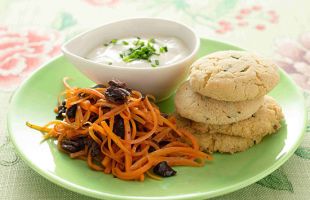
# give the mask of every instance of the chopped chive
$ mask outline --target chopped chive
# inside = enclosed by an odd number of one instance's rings
[[[137,46],[140,40],[138,38],[138,40],[133,42],[134,45]]]
[[[112,65],[112,62],[108,62],[108,65]]]
[[[231,57],[235,59],[239,59],[239,57],[235,56],[232,55]]]
[[[155,43],[155,39],[153,38],[152,38],[147,41],[150,43]]]
[[[168,50],[167,46],[162,46],[164,47],[160,47],[160,53],[164,53],[169,51]]]
[[[117,39],[112,39],[111,42],[112,44],[116,44],[117,43]]]
[[[134,47],[131,47],[126,50],[125,50],[119,54],[123,61],[128,63],[137,60],[144,60],[150,63],[151,66],[154,67],[159,66],[160,63],[159,60],[151,60],[151,57],[155,55],[159,56],[161,54],[159,53],[167,52],[168,50],[166,46],[160,48],[160,50],[155,49],[154,44],[156,42],[154,38],[151,38],[146,42],[139,37],[136,38],[138,39],[130,43],[134,45]],[[126,40],[121,42],[125,45],[129,44]]]
[[[105,43],[104,46],[106,47],[110,44],[107,43]]]
[[[126,57],[124,58],[123,59],[124,62],[129,62],[133,61],[130,57]]]

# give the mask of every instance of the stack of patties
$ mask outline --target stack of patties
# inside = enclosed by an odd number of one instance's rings
[[[220,152],[231,153],[243,151],[260,142],[264,136],[274,133],[280,128],[280,121],[284,118],[280,107],[274,99],[265,95],[275,87],[279,80],[279,76],[277,68],[275,64],[268,60],[253,54],[242,51],[220,51],[208,55],[198,60],[191,66],[190,79],[181,85],[178,90],[175,97],[175,104],[177,115],[177,126],[193,133],[198,139],[201,147],[208,152]]]

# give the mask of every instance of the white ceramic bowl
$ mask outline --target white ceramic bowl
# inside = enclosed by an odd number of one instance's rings
[[[83,33],[72,39],[63,45],[62,50],[64,54],[72,63],[78,69],[93,81],[97,83],[104,83],[112,79],[117,79],[127,83],[129,87],[141,91],[146,94],[153,94],[159,101],[168,98],[176,89],[181,82],[187,77],[190,66],[194,60],[199,48],[200,41],[195,32],[185,25],[181,24],[177,22],[164,19],[152,18],[134,18],[118,21],[103,25],[99,27]],[[124,67],[103,64],[94,62],[85,58],[86,54],[91,50],[96,47],[115,38],[121,38],[140,35],[159,35],[176,37],[183,41],[189,50],[188,56],[176,63],[153,68],[146,68]]]

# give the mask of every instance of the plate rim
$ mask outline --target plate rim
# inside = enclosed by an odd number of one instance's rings
[[[64,54],[60,54],[44,63],[30,74],[20,85],[13,93],[9,101],[9,110],[7,114],[7,124],[8,134],[13,144],[16,151],[23,161],[33,170],[49,181],[61,187],[80,194],[86,196],[102,199],[102,198],[117,199],[170,199],[168,200],[177,199],[187,199],[206,198],[210,198],[227,194],[236,191],[252,184],[258,181],[267,176],[273,172],[281,166],[292,156],[303,140],[306,130],[307,119],[306,104],[302,90],[283,69],[279,68],[280,73],[284,75],[291,85],[296,89],[298,96],[302,99],[304,111],[303,118],[303,127],[300,136],[297,141],[291,149],[272,165],[254,176],[250,178],[223,188],[207,192],[199,192],[187,194],[169,196],[167,197],[152,197],[130,196],[125,196],[116,194],[112,194],[104,192],[99,192],[95,190],[89,189],[73,183],[62,178],[50,172],[42,170],[40,167],[38,167],[33,163],[24,155],[22,151],[16,143],[15,139],[12,134],[13,130],[10,123],[13,117],[12,111],[13,103],[15,99],[25,86],[30,79],[31,79],[42,70],[52,63],[60,59],[64,58]],[[205,38],[201,38],[200,37],[201,41],[217,43],[223,45],[230,46],[235,48],[239,48],[240,50],[244,50],[236,45],[212,39]]]

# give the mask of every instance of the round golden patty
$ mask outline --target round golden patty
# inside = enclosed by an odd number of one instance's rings
[[[276,86],[279,80],[278,68],[272,61],[249,52],[241,51],[218,51],[201,58],[192,64],[190,74],[190,84],[194,91],[199,93],[204,96],[207,96],[214,99],[225,101],[242,101],[255,99],[265,95]]]
[[[176,114],[177,121],[177,125],[179,128],[183,128],[192,133],[196,136],[199,142],[201,147],[205,150],[209,152],[216,152],[233,153],[243,151],[260,142],[264,136],[274,133],[281,127],[281,123],[280,123],[283,118],[283,114],[280,107],[273,98],[266,96],[265,97],[263,106],[253,115],[249,118],[235,123],[224,125],[214,125],[194,122],[190,120],[186,119]]]

